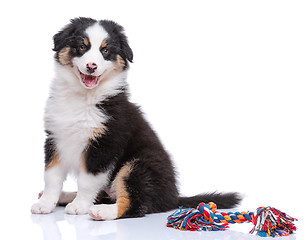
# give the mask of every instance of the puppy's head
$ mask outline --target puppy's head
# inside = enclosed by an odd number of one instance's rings
[[[66,26],[54,36],[54,44],[55,58],[61,65],[66,66],[75,74],[85,88],[91,89],[99,85],[100,82],[112,75],[126,70],[128,66],[128,61],[132,62],[133,58],[133,54],[126,37],[123,32],[125,30],[119,25],[112,21],[105,20],[99,21],[89,18],[77,18],[71,20],[71,23]]]

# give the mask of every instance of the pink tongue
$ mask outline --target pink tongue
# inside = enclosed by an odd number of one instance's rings
[[[97,78],[98,77],[89,75],[85,75],[84,74],[83,79],[84,82],[87,87],[94,87],[97,83]]]

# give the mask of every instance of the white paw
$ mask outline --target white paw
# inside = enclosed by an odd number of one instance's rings
[[[35,214],[46,214],[50,213],[55,209],[56,205],[55,203],[51,203],[40,201],[32,205],[31,210],[32,213]]]
[[[93,205],[87,202],[79,201],[73,201],[73,202],[68,204],[65,209],[65,213],[68,214],[79,215],[88,214],[89,212],[89,208]]]
[[[117,218],[117,204],[102,204],[100,205],[95,205],[90,208],[89,213],[91,217],[95,220],[112,220]]]

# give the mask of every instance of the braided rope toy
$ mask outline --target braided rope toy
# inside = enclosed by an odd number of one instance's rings
[[[268,207],[260,207],[254,212],[228,212],[228,213],[216,211],[216,204],[212,202],[206,204],[201,202],[196,209],[192,208],[184,209],[181,208],[167,217],[167,227],[172,227],[179,230],[200,231],[202,230],[207,231],[217,231],[229,229],[229,223],[236,223],[251,222],[255,225],[250,232],[251,234],[255,233],[261,237],[272,236],[270,237],[281,236],[287,236],[297,230],[293,222],[298,220],[274,208]]]

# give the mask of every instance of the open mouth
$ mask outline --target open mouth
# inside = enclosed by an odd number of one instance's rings
[[[97,76],[83,74],[79,69],[79,71],[81,78],[82,81],[84,85],[88,88],[93,88],[97,86],[98,84],[99,79],[101,75]]]

